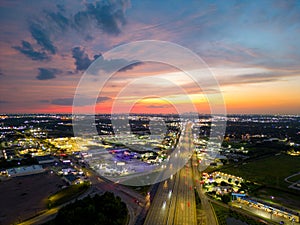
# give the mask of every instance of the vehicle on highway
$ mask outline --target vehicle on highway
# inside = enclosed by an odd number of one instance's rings
[[[164,201],[162,207],[162,209],[165,209],[166,205],[166,201]]]

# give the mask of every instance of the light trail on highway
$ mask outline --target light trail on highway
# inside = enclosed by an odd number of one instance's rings
[[[189,162],[185,167],[180,170],[171,180],[171,178],[160,183],[158,190],[152,203],[151,203],[149,211],[145,221],[144,225],[155,225],[153,224],[162,225],[197,225],[196,216],[196,205],[194,192],[193,185],[192,170]]]
[[[193,177],[193,173],[190,159],[188,163],[173,176],[166,180],[161,182],[159,186],[156,194],[151,205],[145,221],[144,225],[197,225],[196,212],[196,206],[194,190]],[[179,147],[181,148],[180,154],[177,155],[178,159],[175,163],[182,163],[183,160],[187,160],[191,156],[190,151],[191,153],[191,122],[185,126],[185,130]]]

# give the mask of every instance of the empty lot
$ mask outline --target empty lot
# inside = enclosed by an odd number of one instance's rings
[[[42,173],[44,174],[39,174],[20,177],[16,177],[0,183],[0,225],[14,224],[35,215],[41,211],[46,209],[46,202],[47,198],[50,194],[54,193],[59,190],[60,186],[64,184],[60,177],[54,174],[46,173]]]

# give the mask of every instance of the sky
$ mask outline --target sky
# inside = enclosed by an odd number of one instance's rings
[[[136,41],[153,40],[171,42],[190,50],[202,59],[203,63],[197,67],[189,68],[203,80],[207,78],[202,74],[210,74],[217,82],[217,86],[208,82],[198,85],[183,71],[173,66],[158,62],[140,61],[122,68],[108,79],[96,96],[89,96],[94,102],[86,99],[79,107],[83,113],[95,108],[97,113],[123,113],[133,112],[142,113],[164,113],[189,112],[195,110],[200,113],[211,113],[214,107],[225,107],[227,113],[240,114],[300,114],[300,1],[236,1],[168,0],[164,1],[152,0],[113,0],[107,1],[47,0],[0,0],[0,113],[72,113],[73,100],[80,81],[92,65],[106,61],[113,67],[115,63],[132,63],[124,53],[112,61],[105,57],[105,53],[122,45]],[[184,63],[189,63],[184,55],[174,54]],[[168,52],[163,46],[156,54],[164,54]],[[90,82],[91,87],[100,81],[95,78]],[[147,49],[133,49],[133,51],[147,53]],[[215,101],[209,101],[217,95],[222,98]],[[95,77],[99,76],[104,75],[99,72]],[[174,56],[170,51],[170,59]]]

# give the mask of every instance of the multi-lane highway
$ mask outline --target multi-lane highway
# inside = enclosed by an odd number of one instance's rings
[[[198,164],[195,153],[193,155],[192,135],[191,131],[192,127],[191,123],[185,124],[179,145],[179,149],[178,160],[172,162],[177,167],[183,160],[191,157],[191,160],[172,178],[160,183],[160,185],[151,205],[144,224],[147,225],[161,224],[166,225],[190,225],[197,224],[195,196],[195,189],[201,200],[201,205],[205,215],[202,224],[209,225],[219,225],[211,205],[208,199],[202,190],[200,183],[200,175],[198,169]]]
[[[179,144],[179,150],[174,157],[177,158],[172,160],[172,165],[168,165],[168,167],[177,168],[184,165],[183,162],[189,162],[173,176],[166,180],[161,182],[159,186],[156,194],[152,202],[144,224],[147,225],[192,225],[197,224],[196,215],[196,207],[194,190],[193,175],[191,161],[188,161],[192,151],[191,140],[191,125],[190,123],[185,126]],[[164,172],[168,174],[168,171]]]
[[[192,173],[191,166],[188,164],[183,168],[173,177],[160,183],[159,187],[151,205],[147,216],[144,224],[147,225],[180,225],[192,225],[197,224],[196,219],[196,206],[193,185]]]

